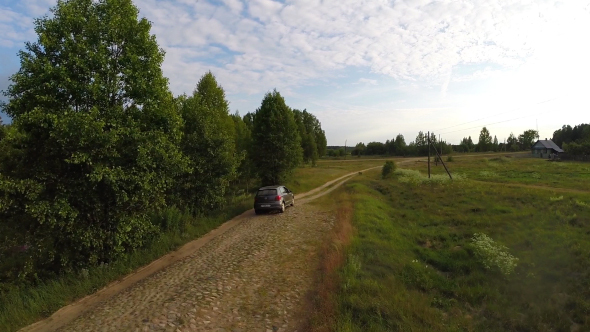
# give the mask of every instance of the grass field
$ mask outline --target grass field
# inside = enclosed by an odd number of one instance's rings
[[[489,182],[533,185],[547,187],[565,188],[590,191],[590,163],[574,162],[554,162],[538,158],[514,158],[509,155],[498,154],[497,156],[487,156],[483,157],[454,155],[452,162],[447,162],[447,157],[442,157],[452,174],[461,174],[471,179]],[[418,169],[423,172],[427,172],[427,164],[424,160],[407,163],[404,168]],[[431,173],[436,174],[446,174],[443,167],[439,162],[438,167],[431,163]]]
[[[486,165],[499,174],[521,174],[503,180],[518,183],[537,183],[518,180],[528,179],[526,167],[530,167],[540,174],[549,175],[553,167],[565,172],[551,185],[572,188],[582,187],[569,179],[564,170],[583,170],[588,164],[553,163],[527,159],[506,161],[490,159],[471,159],[467,162],[458,159],[449,166],[461,170],[467,177],[461,181],[446,181],[441,175],[430,181],[415,172],[399,171],[390,179],[382,180],[375,171],[353,179],[340,190],[352,200],[354,209],[352,222],[355,229],[350,245],[343,255],[344,261],[339,273],[336,307],[332,326],[335,331],[586,331],[590,329],[590,193],[554,193],[549,190],[490,185],[468,179],[477,178]],[[579,181],[587,181],[586,175],[570,174]],[[326,325],[320,319],[316,326]]]
[[[359,158],[350,158],[346,160],[319,160],[317,166],[313,167],[309,165],[303,166],[296,169],[291,179],[285,184],[288,188],[296,193],[300,193],[308,191],[317,187],[329,181],[349,173],[368,168],[382,165],[385,159],[379,159],[373,158],[369,159]]]

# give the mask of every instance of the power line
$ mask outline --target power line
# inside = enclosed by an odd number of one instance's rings
[[[562,97],[557,97],[552,99],[551,99],[532,104],[527,105],[518,107],[505,112],[502,112],[494,115],[486,116],[486,117],[471,121],[451,126],[439,129],[436,131],[440,130],[442,131],[448,129],[468,124],[487,119],[501,115],[508,113],[510,113],[528,106],[534,106],[550,102],[560,98]],[[469,129],[464,129],[466,130],[471,129],[473,128],[467,128]]]
[[[502,123],[508,122],[525,118],[537,115],[541,115],[546,113],[550,111],[544,111],[546,112],[537,113],[524,116],[507,120],[501,121],[483,125],[483,127],[485,127],[497,124]],[[462,129],[454,131],[440,133],[442,134],[446,134],[464,131],[482,127],[482,125],[478,125],[478,126]]]

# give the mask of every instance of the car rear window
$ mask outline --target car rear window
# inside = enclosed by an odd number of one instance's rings
[[[265,190],[260,190],[257,192],[257,196],[272,196],[277,195],[277,193],[276,189],[263,189]]]

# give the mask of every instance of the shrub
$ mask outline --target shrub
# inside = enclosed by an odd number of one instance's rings
[[[382,176],[383,178],[387,178],[391,176],[396,169],[396,166],[394,162],[392,161],[386,161],[382,169]]]
[[[505,275],[508,275],[512,273],[517,265],[518,258],[516,258],[506,251],[509,249],[505,246],[497,243],[490,237],[483,233],[475,233],[472,239],[473,244],[475,249],[475,253],[479,260],[482,262],[486,269],[498,268],[501,273]]]
[[[453,156],[449,155],[447,158],[447,162],[453,162],[454,160]]]

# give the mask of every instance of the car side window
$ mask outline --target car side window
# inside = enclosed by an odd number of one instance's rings
[[[290,192],[288,188],[284,187],[283,190],[284,188],[285,193],[289,193]]]

